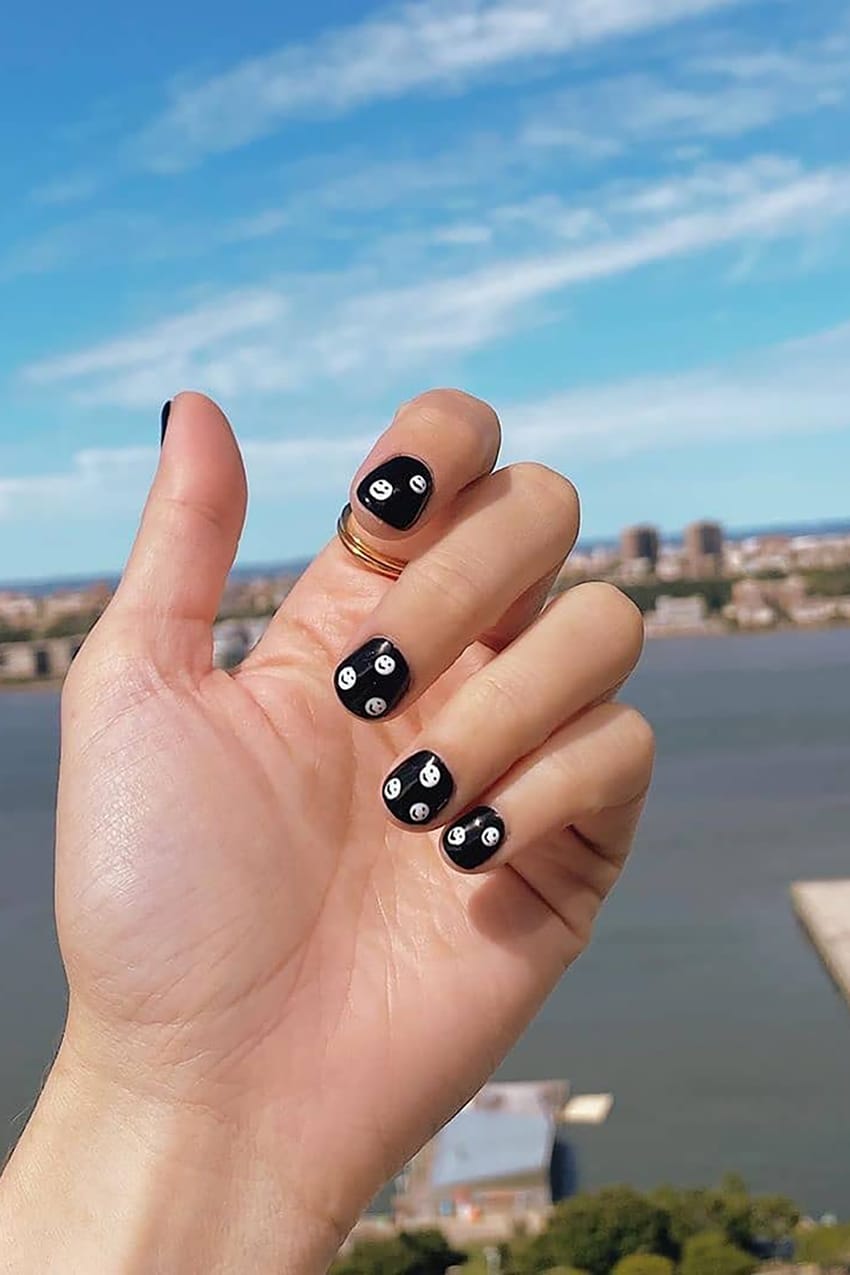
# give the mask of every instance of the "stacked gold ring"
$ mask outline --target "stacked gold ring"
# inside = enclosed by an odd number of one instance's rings
[[[350,503],[346,503],[339,516],[337,527],[337,533],[346,550],[370,569],[388,578],[397,579],[408,564],[404,561],[383,555],[366,545],[351,528],[352,510]]]

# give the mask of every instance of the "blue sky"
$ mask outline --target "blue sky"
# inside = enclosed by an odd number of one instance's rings
[[[182,387],[204,388],[228,410],[245,448],[253,499],[240,560],[277,561],[312,554],[330,533],[351,472],[398,402],[431,385],[457,384],[494,402],[505,424],[505,459],[535,456],[569,473],[583,490],[585,535],[608,535],[632,520],[650,519],[671,530],[700,515],[741,525],[847,516],[850,439],[850,0],[428,0],[395,6],[368,3],[120,5],[47,3],[7,14],[0,60],[0,140],[6,179],[0,211],[0,289],[4,314],[0,370],[0,580],[113,570],[124,560],[155,461],[160,402]]]

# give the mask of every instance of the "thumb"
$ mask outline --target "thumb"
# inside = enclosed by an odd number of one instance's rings
[[[164,407],[161,459],[132,551],[118,589],[104,618],[107,627],[120,626],[124,645],[152,659],[163,672],[186,668],[200,675],[212,665],[212,627],[245,520],[247,488],[241,454],[228,421],[216,404],[201,394],[183,392]]]

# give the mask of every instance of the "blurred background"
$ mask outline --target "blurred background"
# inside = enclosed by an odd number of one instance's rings
[[[659,729],[658,780],[633,864],[599,927],[596,940],[499,1072],[502,1081],[558,1080],[602,1100],[572,1115],[521,1101],[505,1134],[501,1208],[523,1212],[529,1183],[558,1140],[572,1166],[561,1188],[709,1186],[733,1171],[755,1191],[786,1194],[802,1214],[850,1216],[850,1015],[841,989],[850,986],[850,867],[850,293],[850,4],[837,0],[438,0],[387,6],[374,0],[130,6],[48,0],[8,14],[0,56],[0,135],[6,180],[0,211],[0,924],[0,1151],[19,1135],[62,1027],[65,991],[52,926],[52,830],[60,678],[116,583],[157,458],[159,405],[183,386],[211,392],[230,414],[245,450],[252,492],[248,527],[217,631],[216,658],[226,666],[242,658],[306,561],[331,533],[352,472],[399,402],[432,385],[456,384],[495,403],[505,425],[505,460],[534,456],[570,474],[583,493],[584,536],[558,587],[601,575],[619,582],[645,610],[651,641],[632,696]],[[495,1203],[475,1178],[486,1136],[474,1122],[403,1184],[410,1207],[475,1222]],[[836,881],[812,893],[794,883]]]

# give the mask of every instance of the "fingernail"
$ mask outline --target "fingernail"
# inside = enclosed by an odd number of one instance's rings
[[[436,755],[427,751],[420,751],[408,758],[392,771],[384,782],[382,793],[385,804],[392,815],[401,822],[412,825],[424,824],[434,819],[450,800],[455,788],[454,780],[444,762]]]
[[[340,663],[335,672],[334,685],[339,699],[348,710],[361,718],[373,720],[382,718],[394,709],[406,692],[410,683],[410,671],[406,660],[397,647],[387,638],[377,637],[369,640]]]
[[[160,416],[161,435],[160,442],[161,447],[164,442],[172,404],[171,400],[167,400],[163,405]]]
[[[390,459],[366,475],[357,487],[356,496],[359,503],[379,519],[398,530],[407,530],[420,518],[433,492],[433,478],[429,469],[421,460],[410,456],[400,455]]]
[[[505,840],[506,832],[504,821],[492,807],[482,806],[466,812],[444,830],[441,840],[443,850],[454,865],[465,870],[473,870],[487,863],[498,851]]]

